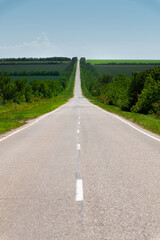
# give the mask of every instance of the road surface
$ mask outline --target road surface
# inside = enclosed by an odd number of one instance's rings
[[[0,139],[0,240],[147,240],[160,240],[160,137],[141,129],[133,124],[129,125],[128,121],[117,118],[93,105],[89,101],[82,97],[80,85],[79,63],[77,67],[75,90],[75,96],[69,102],[58,109],[44,116],[32,121],[27,125],[4,135]]]

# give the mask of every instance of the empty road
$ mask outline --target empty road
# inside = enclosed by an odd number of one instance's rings
[[[4,135],[0,136],[0,240],[156,240],[160,239],[160,137],[146,131],[135,125],[102,110],[92,104],[81,95],[79,63],[77,67],[74,98],[58,109],[37,119],[32,121],[27,125]]]

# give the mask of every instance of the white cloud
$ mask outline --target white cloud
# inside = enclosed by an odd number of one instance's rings
[[[30,42],[24,42],[20,45],[15,47],[34,47],[32,48],[47,47],[54,48],[53,44],[51,43],[47,36],[45,32],[44,32],[34,40]]]
[[[54,51],[56,48],[51,42],[47,36],[48,35],[44,32],[42,32],[42,34],[36,38],[36,39],[29,42],[30,41],[25,41],[17,45],[13,45],[3,46],[0,45],[1,55],[0,57],[10,57],[27,56],[32,56],[36,57],[45,56],[52,56],[54,55]]]

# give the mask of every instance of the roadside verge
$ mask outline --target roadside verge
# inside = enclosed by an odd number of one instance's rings
[[[41,99],[40,101],[31,103],[26,103],[16,104],[14,103],[10,104],[10,103],[3,106],[0,106],[0,134],[2,134],[11,130],[19,127],[24,125],[24,124],[28,123],[29,120],[36,118],[42,115],[52,111],[56,109],[62,105],[68,102],[73,96],[73,92],[75,79],[76,69],[76,63],[68,83],[66,90],[59,95],[50,99]]]

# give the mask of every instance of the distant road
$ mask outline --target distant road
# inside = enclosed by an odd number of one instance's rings
[[[124,121],[98,108],[81,96],[79,63],[77,69],[75,88],[75,96],[69,102],[58,109],[33,121],[28,125],[5,135],[0,137],[0,240],[147,240],[160,240],[160,137],[141,129],[134,124],[128,125],[128,121]]]

